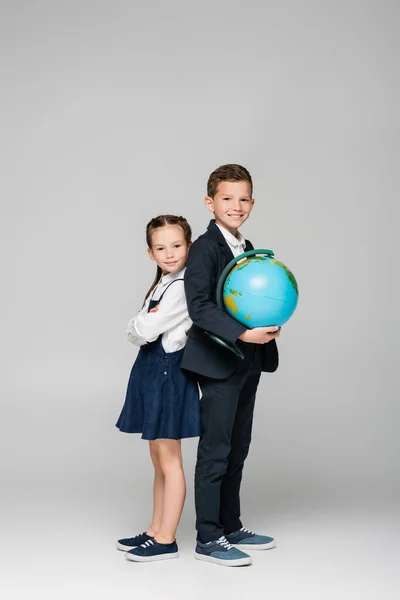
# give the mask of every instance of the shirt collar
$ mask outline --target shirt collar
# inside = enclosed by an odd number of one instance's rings
[[[245,239],[242,234],[238,231],[237,233],[237,237],[236,237],[230,232],[223,227],[216,223],[217,226],[223,235],[227,242],[231,245],[235,247],[242,245],[244,249],[246,244]]]
[[[160,280],[161,285],[162,284],[166,284],[175,280],[175,279],[182,278],[185,272],[186,268],[185,266],[184,268],[174,273],[168,273],[162,276]]]

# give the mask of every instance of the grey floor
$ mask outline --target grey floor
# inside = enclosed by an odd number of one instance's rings
[[[375,599],[396,600],[400,597],[399,573],[399,552],[400,514],[388,509],[363,511],[355,508],[337,511],[319,510],[298,512],[288,511],[275,511],[257,528],[276,537],[277,547],[272,551],[254,552],[252,567],[225,568],[195,560],[193,556],[193,535],[190,513],[185,512],[179,531],[180,559],[141,565],[127,561],[123,553],[116,550],[114,544],[116,537],[135,533],[126,529],[127,518],[112,519],[113,507],[91,501],[73,510],[65,504],[56,510],[52,504],[33,507],[36,521],[17,505],[7,507],[3,513],[2,544],[3,551],[0,590],[3,598],[100,598],[222,598],[245,598],[251,592],[262,598],[322,600],[339,599],[359,600]]]
[[[187,497],[177,537],[180,548],[180,559],[148,564],[137,564],[126,560],[124,554],[115,549],[115,539],[137,533],[147,527],[151,509],[152,472],[147,447],[142,440],[104,429],[104,423],[112,422],[113,407],[105,403],[81,405],[96,418],[89,422],[84,413],[81,424],[73,425],[75,407],[64,401],[63,428],[40,427],[49,420],[36,409],[23,421],[18,418],[19,403],[17,398],[10,409],[11,423],[19,423],[18,435],[3,421],[3,440],[9,441],[0,457],[3,462],[0,503],[0,600],[128,599],[137,600],[169,599],[208,600],[248,599],[250,593],[263,600],[400,600],[399,564],[400,512],[393,476],[384,473],[380,481],[373,473],[363,477],[366,460],[357,471],[338,457],[341,448],[335,445],[335,461],[329,461],[324,454],[327,446],[312,444],[313,456],[305,455],[306,441],[293,439],[288,449],[286,438],[280,439],[283,427],[273,427],[272,420],[277,411],[271,411],[267,445],[264,440],[261,421],[256,422],[252,451],[247,460],[241,495],[243,521],[246,527],[275,536],[278,545],[274,550],[254,553],[252,567],[225,568],[193,559],[195,533],[194,528],[193,471],[198,440],[187,440],[184,446],[184,460],[187,485]],[[335,469],[339,464],[342,468],[340,479]]]

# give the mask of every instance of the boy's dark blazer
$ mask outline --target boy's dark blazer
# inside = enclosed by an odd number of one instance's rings
[[[182,369],[215,379],[224,379],[230,376],[239,366],[241,359],[206,335],[204,331],[209,331],[226,340],[235,343],[239,337],[247,328],[233,319],[225,312],[217,307],[216,290],[218,281],[224,269],[234,256],[218,226],[211,220],[206,232],[197,239],[190,248],[184,280],[189,316],[194,323],[188,332],[188,337],[181,364]],[[278,368],[278,352],[275,339],[262,345],[263,358],[262,363],[262,371],[273,372]],[[246,239],[245,252],[253,249],[252,244]]]

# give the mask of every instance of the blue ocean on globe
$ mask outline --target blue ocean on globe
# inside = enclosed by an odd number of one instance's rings
[[[226,278],[223,289],[223,300],[226,310],[233,318],[249,328],[269,326],[281,326],[288,321],[295,311],[298,301],[298,288],[296,280],[292,272],[282,263],[270,256],[255,255],[247,258],[235,265]]]

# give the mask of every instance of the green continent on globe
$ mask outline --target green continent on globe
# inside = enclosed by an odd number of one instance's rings
[[[224,298],[225,306],[231,310],[234,314],[237,314],[239,309],[235,301],[234,297],[233,297],[229,295],[225,295]]]
[[[275,264],[281,267],[285,272],[294,290],[295,290],[297,294],[298,296],[298,287],[297,282],[294,276],[290,270],[282,263],[281,262],[271,258],[270,262],[271,264]]]
[[[234,296],[242,296],[242,293],[234,290],[232,289],[229,290],[230,294],[232,294]]]
[[[253,262],[256,263],[261,262],[267,260],[265,257],[261,256],[253,256],[241,261],[237,264],[235,265],[230,274],[230,275],[236,270],[241,270],[246,267]]]
[[[245,320],[247,320],[251,319],[251,315],[249,313],[247,316],[246,314]]]

